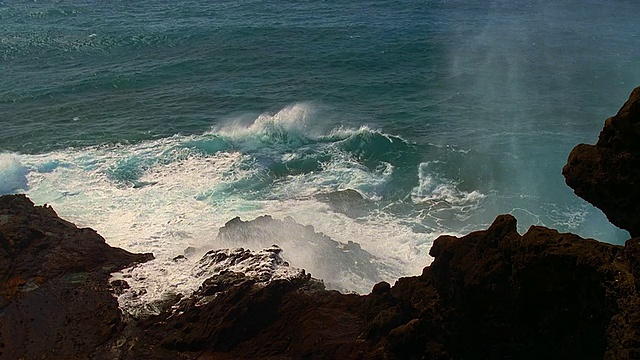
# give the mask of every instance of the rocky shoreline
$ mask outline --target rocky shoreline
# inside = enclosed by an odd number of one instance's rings
[[[576,194],[602,209],[612,223],[630,232],[632,238],[622,247],[534,225],[522,236],[516,230],[516,219],[509,215],[499,215],[489,228],[462,237],[442,236],[436,239],[430,253],[435,259],[419,276],[400,278],[393,286],[384,282],[376,284],[369,295],[344,294],[328,290],[304,271],[276,272],[285,267],[276,246],[258,254],[247,251],[209,251],[201,261],[210,264],[219,261],[236,264],[256,259],[261,266],[257,271],[224,271],[206,279],[192,296],[169,298],[158,313],[137,319],[121,311],[113,294],[127,290],[126,280],[109,281],[110,273],[154,258],[152,254],[133,254],[109,245],[92,229],[81,229],[57,216],[52,208],[36,206],[23,195],[0,196],[0,359],[448,359],[543,359],[639,359],[640,351],[640,192],[635,186],[640,180],[640,88],[636,88],[618,114],[606,121],[597,145],[577,145],[562,172]],[[316,241],[324,246],[339,246],[319,237]],[[230,227],[253,226],[237,220]]]

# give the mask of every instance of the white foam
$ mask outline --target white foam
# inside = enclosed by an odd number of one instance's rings
[[[159,313],[163,308],[163,300],[178,296],[189,297],[200,287],[203,281],[226,270],[241,273],[259,283],[267,283],[274,280],[283,279],[291,279],[305,275],[304,270],[289,266],[282,258],[279,247],[273,247],[254,252],[238,248],[212,251],[205,254],[198,252],[172,259],[158,259],[146,264],[127,269],[113,276],[111,280],[125,280],[129,286],[118,298],[120,306],[135,317],[139,317]]]
[[[19,160],[17,155],[8,153],[0,153],[0,195],[5,194],[21,193],[28,189],[27,179],[27,175],[29,171]]]
[[[416,233],[406,224],[402,220],[382,211],[373,212],[365,218],[353,219],[343,214],[333,211],[329,205],[310,199],[290,199],[269,204],[267,213],[282,217],[290,216],[300,223],[306,225],[312,225],[317,232],[321,232],[335,240],[344,243],[351,241],[357,242],[367,251],[381,261],[380,269],[382,280],[393,283],[398,277],[419,274],[424,266],[428,265],[432,260],[428,253],[434,239],[443,233],[437,231],[421,233]],[[370,291],[373,282],[364,280],[356,276],[347,276],[343,279],[329,279],[341,289],[348,289],[362,293]],[[314,257],[313,251],[290,254],[286,252],[287,245],[286,241],[279,245],[285,250],[284,256],[292,265],[299,267],[312,261],[304,257]],[[327,259],[326,268],[331,269],[337,265],[331,263],[331,259]],[[324,272],[311,272],[314,277],[323,278]],[[251,218],[255,213],[246,217]]]
[[[237,141],[242,141],[245,147],[257,147],[261,143],[279,143],[302,142],[306,138],[311,136],[309,128],[309,120],[314,112],[311,104],[301,103],[297,103],[286,107],[274,114],[264,113],[260,115],[249,124],[245,124],[239,120],[234,120],[215,127],[208,134],[218,134]],[[259,143],[251,146],[252,141]]]
[[[452,181],[440,178],[430,169],[433,162],[424,162],[419,165],[419,182],[418,186],[414,188],[411,194],[412,200],[416,203],[426,203],[436,207],[442,204],[458,206],[463,206],[471,204],[476,204],[486,196],[476,190],[469,192],[459,190],[456,183]]]
[[[336,156],[335,161],[325,164],[322,171],[288,177],[273,184],[270,195],[252,198],[243,193],[215,193],[217,189],[255,175],[260,169],[246,165],[251,156],[233,152],[218,152],[214,154],[202,154],[180,146],[185,143],[201,140],[202,136],[176,137],[135,144],[64,150],[41,155],[21,155],[16,159],[34,170],[27,175],[30,185],[28,194],[37,204],[48,203],[63,217],[78,224],[96,229],[111,245],[137,252],[153,252],[158,260],[142,267],[147,279],[158,277],[166,280],[166,290],[170,292],[173,283],[182,283],[181,274],[185,269],[168,261],[188,247],[211,248],[218,229],[237,214],[248,220],[268,213],[279,219],[289,215],[300,223],[310,225],[341,242],[356,241],[380,260],[384,280],[392,282],[398,277],[418,273],[430,260],[427,252],[436,233],[416,234],[400,219],[381,211],[370,214],[367,218],[352,219],[335,211],[310,195],[353,187],[373,199],[377,188],[384,185],[394,168],[387,164],[372,172],[350,158]],[[137,181],[141,186],[119,181],[109,174],[131,158],[147,160]],[[368,292],[373,284],[351,274],[344,274],[341,279],[331,279],[337,288]],[[283,243],[285,258],[297,267],[305,268],[306,255],[286,252],[287,244]],[[163,291],[149,291],[157,297]],[[335,266],[328,261],[326,267]],[[321,271],[314,276],[322,277]]]
[[[390,163],[383,163],[376,169],[372,171],[349,155],[336,153],[331,161],[323,164],[321,171],[300,175],[292,175],[276,184],[273,193],[280,198],[296,198],[308,196],[319,193],[325,193],[339,190],[354,189],[367,198],[374,200],[380,200],[384,187],[390,181],[394,168]]]
[[[403,138],[397,135],[390,135],[376,129],[374,129],[367,125],[362,125],[356,129],[348,127],[341,126],[337,128],[330,131],[327,137],[335,139],[346,139],[352,136],[359,135],[368,134],[375,135],[379,135],[384,137],[391,142],[398,141],[402,141],[407,142]]]

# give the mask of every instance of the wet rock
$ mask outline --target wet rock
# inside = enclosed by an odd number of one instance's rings
[[[117,279],[108,284],[109,271],[150,257],[109,248],[95,232],[82,230],[58,218],[50,208],[34,207],[25,197],[13,197],[13,202],[0,197],[0,210],[4,260],[0,323],[2,358],[187,359],[390,359],[568,358],[597,359],[605,358],[634,359],[640,355],[640,261],[640,240],[631,238],[623,248],[536,226],[523,235],[516,233],[516,219],[509,215],[499,216],[489,228],[463,237],[441,236],[430,251],[435,260],[419,276],[400,278],[394,286],[382,281],[366,296],[328,291],[306,272],[289,268],[281,257],[282,250],[274,245],[258,253],[242,249],[209,251],[199,261],[197,269],[222,268],[213,275],[204,277],[201,287],[191,296],[172,294],[163,298],[157,314],[138,319],[123,317],[110,291],[127,291],[127,282]],[[52,256],[64,253],[60,247],[73,252],[79,261],[59,263]],[[245,229],[244,223],[235,221],[235,226]]]
[[[110,282],[111,290],[115,295],[120,295],[124,293],[124,291],[130,288],[130,286],[125,280],[119,279]]]
[[[376,258],[365,250],[357,243],[349,241],[345,244],[334,240],[328,236],[318,232],[310,225],[305,226],[296,222],[290,217],[279,220],[266,215],[250,221],[243,221],[239,218],[235,218],[226,223],[224,227],[220,228],[216,241],[216,246],[221,248],[232,247],[242,247],[251,249],[256,251],[277,244],[282,248],[284,256],[292,266],[300,266],[304,263],[305,269],[318,278],[323,278],[329,288],[345,290],[332,280],[342,278],[345,273],[358,276],[363,284],[372,284],[381,281],[380,263],[376,262]],[[367,291],[370,285],[360,290]],[[388,273],[392,273],[392,269],[386,269]]]
[[[637,290],[640,252],[640,241],[631,241],[624,247],[606,244],[542,227],[531,227],[525,235],[517,234],[515,217],[504,215],[498,217],[487,230],[475,232],[463,237],[442,236],[436,240],[432,251],[435,261],[418,276],[399,279],[393,287],[381,281],[367,296],[347,295],[317,287],[309,276],[263,282],[242,273],[227,271],[206,280],[194,296],[181,300],[171,309],[138,325],[142,331],[120,348],[132,350],[133,358],[293,359],[313,358],[368,359],[456,359],[511,358],[524,359],[559,358],[600,359],[604,358],[633,359],[638,355],[640,295]]]
[[[335,211],[344,214],[349,217],[353,218],[366,217],[376,208],[375,202],[371,202],[364,198],[358,191],[351,189],[345,189],[332,192],[315,195],[316,199],[327,204]]]

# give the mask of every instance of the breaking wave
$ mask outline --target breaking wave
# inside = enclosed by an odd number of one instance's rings
[[[283,249],[283,257],[295,267],[313,269],[312,275],[335,278],[326,279],[329,287],[349,291],[368,292],[375,282],[417,273],[430,261],[428,251],[434,238],[440,234],[457,232],[445,223],[431,223],[425,215],[425,203],[433,203],[433,217],[446,206],[451,211],[478,203],[483,194],[458,190],[455,182],[430,170],[422,160],[421,148],[399,137],[364,126],[352,129],[339,127],[323,131],[317,126],[322,120],[309,104],[296,104],[272,114],[262,114],[249,121],[231,122],[200,135],[180,135],[132,144],[107,145],[82,148],[70,148],[38,155],[2,155],[2,175],[7,181],[3,182],[5,192],[26,192],[35,202],[53,205],[60,215],[80,225],[95,228],[113,245],[137,252],[153,252],[158,260],[143,266],[144,271],[183,271],[182,267],[169,260],[191,247],[204,250],[232,246],[214,243],[218,229],[229,220],[238,216],[247,221],[268,213],[278,219],[291,218],[302,225],[311,225],[319,232],[342,244],[354,241],[371,257],[372,267],[366,276],[349,269],[333,274],[335,253],[328,252],[316,259],[300,251],[300,242],[284,236],[276,243]],[[269,245],[232,244],[258,251]]]

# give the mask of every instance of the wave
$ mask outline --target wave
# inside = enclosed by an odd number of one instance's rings
[[[249,124],[242,124],[239,120],[218,126],[214,127],[210,133],[217,134],[240,143],[249,148],[260,147],[266,144],[271,145],[282,144],[288,146],[301,146],[310,142],[314,137],[310,132],[310,120],[313,115],[313,108],[308,104],[300,103],[285,107],[274,114],[265,113],[260,115]]]
[[[399,137],[363,126],[352,129],[342,127],[321,131],[322,116],[310,104],[294,104],[275,113],[266,113],[249,120],[231,122],[200,135],[178,135],[139,143],[70,148],[37,155],[3,155],[0,176],[10,180],[3,182],[5,192],[25,191],[36,203],[46,203],[55,207],[59,214],[82,226],[95,227],[112,245],[138,252],[153,252],[158,260],[147,269],[154,273],[187,248],[209,249],[221,246],[213,241],[219,228],[229,220],[238,216],[249,220],[268,213],[279,219],[290,217],[300,224],[308,225],[341,243],[357,240],[365,251],[371,255],[375,276],[366,276],[351,270],[332,275],[329,284],[331,288],[363,292],[369,291],[374,282],[381,280],[392,281],[397,277],[417,273],[429,260],[428,250],[433,239],[439,234],[453,231],[444,224],[424,224],[424,203],[441,198],[439,212],[444,205],[453,210],[477,201],[476,193],[457,190],[456,184],[421,163],[421,148]],[[297,268],[313,268],[318,275],[332,274],[331,258],[314,259],[299,252],[300,245],[283,236],[278,243],[282,248],[284,258]],[[260,251],[262,244],[250,250]],[[413,197],[414,202],[404,201]]]

